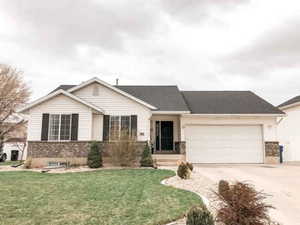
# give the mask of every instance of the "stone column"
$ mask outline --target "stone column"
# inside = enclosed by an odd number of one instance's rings
[[[175,152],[176,154],[180,154],[185,155],[186,153],[186,143],[182,141],[177,141],[179,142],[175,142]]]
[[[279,142],[265,142],[265,163],[268,164],[279,164],[280,160],[279,161],[280,157]]]

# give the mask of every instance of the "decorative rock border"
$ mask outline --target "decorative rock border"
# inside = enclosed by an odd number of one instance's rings
[[[199,193],[197,192],[186,189],[179,187],[177,187],[173,185],[167,183],[167,181],[173,178],[177,177],[177,175],[175,175],[175,176],[167,178],[161,181],[161,184],[167,186],[172,187],[183,190],[193,193],[197,194],[202,201],[204,205],[205,205],[208,209],[210,205],[210,201],[205,197]],[[185,217],[183,218],[178,220],[167,224],[165,225],[186,225],[186,219]]]

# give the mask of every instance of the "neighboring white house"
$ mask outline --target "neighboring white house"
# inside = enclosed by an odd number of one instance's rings
[[[26,140],[15,138],[17,139],[11,139],[4,143],[3,149],[3,153],[7,154],[6,155],[6,161],[10,161],[25,160],[27,155],[26,148],[27,150],[26,144]]]
[[[300,132],[299,128],[300,120],[300,96],[291,99],[285,102],[278,106],[281,110],[285,112],[287,116],[279,120],[278,131],[278,135],[280,143],[284,148],[283,155],[284,162],[285,161],[289,162],[296,161],[300,161]]]
[[[3,152],[2,159],[4,159],[8,161],[24,160],[26,159],[27,151],[27,145],[26,141],[27,131],[27,122],[21,125],[16,129],[9,133],[9,137],[7,137],[3,146]],[[12,114],[6,121],[6,123],[17,123],[23,120],[28,121],[28,119],[26,116],[17,114]]]
[[[100,142],[104,152],[109,148],[109,144],[120,138],[121,130],[125,130],[135,138],[143,147],[147,141],[151,144],[154,154],[180,154],[186,156],[186,160],[196,163],[278,163],[277,118],[284,116],[283,112],[250,91],[180,91],[177,86],[112,86],[97,78],[94,78],[78,85],[62,85],[46,96],[35,101],[19,111],[29,115],[28,134],[28,157],[32,158],[35,166],[43,166],[67,156],[76,158],[78,162],[85,164],[89,141],[94,140]]]

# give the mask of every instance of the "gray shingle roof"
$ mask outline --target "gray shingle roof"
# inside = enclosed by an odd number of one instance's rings
[[[114,87],[116,87],[125,92],[152,105],[156,107],[161,111],[189,111],[189,110],[177,86],[127,86],[119,85]],[[61,85],[51,92],[51,93],[60,89],[67,90],[77,85]]]
[[[300,102],[300,96],[297,96],[279,105],[278,107],[282,107],[290,105],[296,103]]]
[[[283,112],[260,97],[250,91],[180,91],[177,86],[126,86],[120,85],[118,86],[114,86],[121,90],[152,105],[156,106],[161,111],[190,111],[195,114],[285,114]],[[61,85],[52,92],[60,89],[67,90],[77,85]],[[289,104],[300,101],[300,96],[288,101]],[[286,104],[284,103],[280,105]]]
[[[57,88],[50,92],[51,93],[52,93],[60,89],[62,89],[66,91],[69,89],[73,88],[74,87],[78,85],[61,85],[57,87]]]
[[[181,91],[192,113],[197,114],[285,114],[277,108],[255,94],[250,91]]]
[[[161,111],[189,111],[189,109],[186,104],[186,103],[177,86],[122,86],[118,85],[120,86],[114,86],[150,104],[155,106]]]

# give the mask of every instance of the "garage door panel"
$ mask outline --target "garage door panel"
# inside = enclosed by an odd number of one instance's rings
[[[187,157],[190,162],[197,163],[263,163],[262,131],[261,126],[257,125],[258,126],[187,126],[186,131]]]

